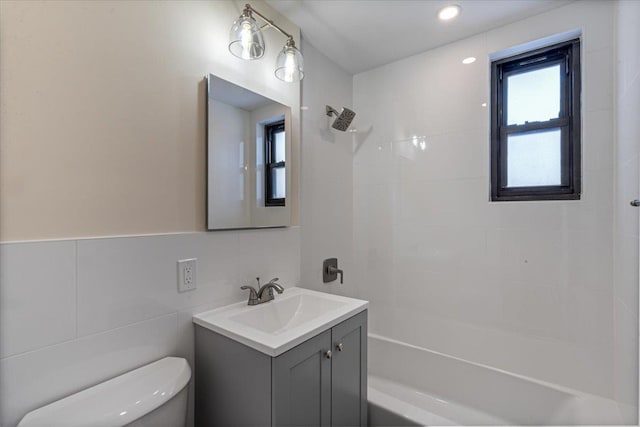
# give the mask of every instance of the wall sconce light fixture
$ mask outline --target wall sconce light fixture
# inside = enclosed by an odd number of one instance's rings
[[[234,56],[246,60],[253,60],[261,58],[264,54],[265,50],[265,45],[262,33],[262,28],[267,27],[272,27],[288,38],[276,61],[275,76],[279,79],[286,82],[296,82],[301,81],[304,75],[303,64],[303,57],[300,51],[296,48],[293,36],[289,34],[270,20],[247,4],[246,4],[241,16],[235,20],[230,32],[229,50]],[[261,28],[253,16],[254,14],[267,23]]]

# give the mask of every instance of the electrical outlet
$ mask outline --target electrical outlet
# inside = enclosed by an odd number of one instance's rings
[[[197,285],[196,264],[197,258],[191,259],[178,260],[178,292],[184,292],[196,289]]]

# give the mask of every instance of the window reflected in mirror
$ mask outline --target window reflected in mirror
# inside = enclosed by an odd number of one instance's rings
[[[265,126],[265,206],[285,206],[286,192],[286,179],[285,166],[286,154],[285,156],[286,138],[285,125],[284,121],[279,121]]]

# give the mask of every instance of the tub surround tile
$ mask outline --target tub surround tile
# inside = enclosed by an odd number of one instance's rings
[[[637,42],[640,32],[636,22],[640,12],[640,3],[633,1],[616,2],[615,31],[616,46],[614,51],[616,86],[615,97],[616,109],[616,133],[615,156],[616,162],[614,193],[614,314],[614,360],[615,394],[625,424],[638,425],[638,259],[639,253],[638,209],[628,206],[630,201],[638,198],[640,161],[640,122],[638,118],[640,114],[640,47]]]
[[[582,137],[583,141],[583,154],[584,161],[583,165],[584,171],[588,172],[603,169],[610,169],[613,162],[613,157],[614,153],[611,148],[612,140],[614,134],[613,127],[613,112],[608,108],[603,110],[588,111],[583,113],[583,121],[582,125],[583,129]]]
[[[639,198],[639,166],[640,156],[632,156],[628,158],[618,160],[618,176],[616,182],[616,201],[618,199],[616,217],[616,232],[621,235],[634,236],[639,236],[638,210],[631,207],[628,202]]]
[[[302,85],[302,101],[308,108],[302,115],[302,146],[300,212],[300,234],[301,242],[300,263],[301,285],[310,289],[344,295],[353,295],[358,284],[353,266],[353,169],[354,153],[373,125],[364,111],[358,111],[350,129],[357,129],[357,133],[335,131],[329,127],[329,122],[323,112],[325,105],[329,104],[338,109],[343,106],[353,108],[353,77],[338,65],[328,60],[320,51],[303,39],[302,48],[309,73],[305,75],[305,81]],[[344,282],[322,283],[322,259],[338,257],[339,267],[345,271]],[[376,127],[384,125],[376,123]]]
[[[638,407],[636,404],[632,404],[618,403],[619,413],[620,411],[622,421],[621,424],[626,425],[632,425],[630,426],[638,425]]]
[[[637,101],[640,96],[640,79],[636,78],[628,88],[617,88],[622,92],[618,94],[617,102],[619,114],[617,131],[618,133],[618,150],[617,155],[618,159],[622,161],[630,158],[639,153],[640,148],[636,138],[640,131],[640,124],[637,120]]]
[[[6,357],[70,340],[76,338],[76,241],[59,241],[57,242],[7,243],[0,245],[0,358]]]
[[[487,33],[487,48],[489,52],[497,52],[510,47],[515,46],[545,37],[577,29],[581,29],[584,42],[583,51],[588,52],[612,46],[611,25],[613,14],[613,8],[606,2],[586,2],[567,5],[551,11],[534,16],[522,21],[506,25],[500,28]]]
[[[491,213],[486,200],[486,194],[488,190],[488,183],[486,177],[449,180],[445,184],[440,181],[425,180],[408,182],[404,180],[394,184],[395,202],[392,208],[393,213],[391,220],[393,226],[400,227],[406,224],[412,224],[412,228],[418,230],[422,227],[437,226],[451,227],[454,225],[461,228],[472,227],[485,228]],[[439,203],[433,203],[435,199]]]
[[[613,62],[613,54],[610,46],[603,49],[587,52],[581,58],[583,72],[582,77],[585,89],[583,92],[583,111],[588,112],[602,110],[610,110],[613,106],[613,76],[614,70],[611,65]]]
[[[621,301],[616,299],[615,304],[615,329],[614,333],[616,350],[614,363],[615,369],[615,391],[616,397],[621,404],[626,405],[635,405],[637,404],[638,376],[628,374],[631,372],[637,372],[638,360],[638,318]],[[637,406],[636,407],[635,419],[630,419],[637,424]],[[628,410],[624,419],[629,420]]]
[[[616,299],[622,304],[632,313],[638,313],[638,286],[639,280],[638,261],[639,241],[638,236],[624,234],[620,234],[615,237],[616,248],[614,276],[614,287]]]
[[[393,170],[398,170],[391,177],[397,179],[401,185],[414,185],[428,181],[442,182],[448,180],[475,178],[485,178],[489,176],[489,169],[488,144],[479,143],[471,145],[467,144],[468,140],[481,141],[486,133],[485,129],[480,128],[469,130],[459,130],[455,129],[439,134],[431,134],[421,129],[414,130],[415,136],[425,136],[424,150],[420,145],[420,140],[417,146],[413,144],[412,134],[408,134],[405,140],[392,143]],[[482,190],[479,195],[485,196],[487,192]],[[477,162],[481,158],[486,158],[486,162]],[[385,177],[385,174],[378,174],[379,177]],[[479,103],[477,108],[482,108]]]
[[[371,300],[371,330],[393,338],[404,337],[407,342],[515,372],[607,396],[613,396],[612,357],[613,195],[614,182],[612,52],[613,4],[577,2],[362,73],[354,76],[354,107],[375,124],[354,156],[354,263],[360,285],[357,297]],[[583,34],[583,144],[583,193],[580,201],[490,202],[489,166],[490,110],[481,103],[488,102],[490,55],[501,50],[579,28]],[[413,134],[428,137],[424,152],[415,149],[409,140]],[[461,64],[463,57],[474,56],[479,60],[467,66]]]
[[[436,313],[432,314],[422,309],[409,306],[396,299],[388,301],[370,301],[370,313],[379,313],[370,319],[370,333],[392,338],[413,345],[536,379],[604,396],[612,395],[612,375],[598,366],[612,366],[610,346],[585,348],[567,340],[552,339],[529,333],[510,331],[503,326],[497,327],[483,325],[476,321],[462,321],[459,317],[447,318]],[[593,375],[585,376],[584,371],[592,371]]]

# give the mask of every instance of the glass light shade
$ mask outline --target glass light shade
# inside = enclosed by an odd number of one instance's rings
[[[259,59],[264,55],[265,49],[265,45],[262,33],[255,19],[244,14],[234,22],[230,32],[229,45],[229,51],[235,56],[242,59],[249,60]]]
[[[275,76],[279,79],[285,82],[296,82],[302,80],[304,76],[303,61],[303,57],[300,51],[288,43],[279,54],[276,61],[276,65]]]

